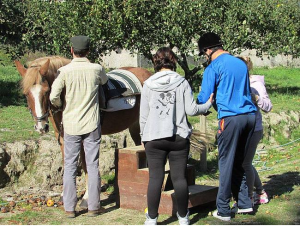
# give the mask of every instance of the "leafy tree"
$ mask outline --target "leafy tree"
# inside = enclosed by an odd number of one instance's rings
[[[93,60],[97,60],[98,56],[120,48],[128,49],[133,53],[140,53],[151,60],[153,51],[162,46],[171,46],[178,54],[178,63],[183,68],[187,80],[194,86],[199,85],[201,77],[201,65],[188,65],[188,58],[194,57],[195,61],[199,61],[196,41],[198,40],[199,36],[208,31],[214,31],[220,35],[224,43],[224,47],[234,54],[238,54],[245,49],[256,49],[259,56],[264,52],[272,55],[281,54],[290,54],[296,57],[300,57],[300,19],[300,9],[298,0],[268,0],[264,1],[256,0],[219,0],[215,1],[205,0],[169,0],[161,1],[139,0],[70,0],[66,1],[42,0],[28,0],[16,1],[2,0],[0,12],[1,40],[12,40],[24,49],[28,48],[34,51],[38,50],[51,54],[61,54],[66,56],[70,54],[69,39],[72,35],[85,34],[92,38],[92,46],[90,54]]]
[[[300,6],[298,0],[281,0],[277,1],[273,0],[264,1],[256,0],[241,1],[233,0],[232,1],[224,0],[221,5],[215,3],[214,7],[219,19],[215,18],[216,21],[213,25],[213,29],[221,35],[227,49],[228,49],[234,53],[238,53],[245,49],[257,49],[257,54],[261,56],[263,52],[273,56],[277,54],[290,54],[296,57],[300,56],[299,50],[300,50],[299,34],[300,26],[299,22],[300,16]],[[212,16],[211,21],[214,20]]]
[[[25,16],[24,5],[25,5],[24,1],[1,0],[0,3],[0,38],[1,48],[5,49],[15,55],[18,51],[17,49],[18,45],[22,40],[22,33],[24,32],[24,28],[22,25],[22,21],[24,20]]]
[[[183,1],[179,0],[154,1],[144,0],[128,0],[126,1],[119,1],[122,6],[119,10],[119,17],[120,26],[122,26],[123,36],[120,41],[122,47],[128,49],[132,52],[136,52],[141,53],[150,60],[152,59],[152,51],[159,47],[168,45],[177,50],[178,56],[178,62],[185,72],[185,77],[192,83],[198,76],[194,74],[201,69],[198,66],[190,70],[187,59],[189,55],[195,55],[196,46],[193,41],[198,32],[199,34],[203,28],[202,23],[198,23],[202,18],[204,22],[205,17],[203,14],[206,8],[205,2],[190,0]]]
[[[300,12],[298,1],[294,0],[270,0],[266,1],[254,0],[248,0],[244,1],[234,0],[203,1],[189,0],[166,0],[162,2],[158,1],[136,0],[118,1],[122,7],[116,9],[119,13],[113,14],[118,16],[115,21],[119,21],[119,25],[118,29],[122,28],[119,34],[121,46],[133,52],[139,52],[151,60],[151,51],[161,46],[168,45],[177,50],[179,58],[178,62],[185,72],[185,76],[189,82],[194,85],[199,84],[198,79],[202,77],[197,73],[201,68],[200,66],[188,65],[187,57],[193,55],[197,61],[197,46],[195,42],[202,34],[208,31],[214,31],[220,35],[224,43],[225,48],[234,54],[239,54],[242,50],[249,49],[256,49],[259,56],[264,52],[270,55],[282,54],[290,54],[296,57],[300,56],[299,27]]]

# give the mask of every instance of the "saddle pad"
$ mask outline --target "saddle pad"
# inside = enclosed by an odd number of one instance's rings
[[[102,111],[109,112],[119,111],[121,110],[130,109],[134,107],[136,102],[136,96],[128,96],[126,97],[122,97],[110,99],[107,104],[107,108],[103,109],[101,109]]]
[[[131,72],[127,70],[120,69],[116,69],[107,73],[108,79],[109,77],[108,83],[108,87],[109,91],[118,90],[123,90],[122,96],[127,96],[140,94],[142,89],[142,85],[141,84],[137,77]],[[125,92],[124,91],[124,90],[129,90]]]

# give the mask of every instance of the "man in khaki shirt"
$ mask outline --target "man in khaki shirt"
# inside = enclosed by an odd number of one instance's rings
[[[63,196],[64,206],[67,216],[71,218],[75,217],[75,208],[77,203],[76,186],[76,174],[78,157],[80,152],[81,144],[83,141],[85,153],[87,169],[89,177],[88,184],[89,193],[88,204],[89,216],[95,216],[99,214],[100,204],[100,192],[99,155],[99,151],[101,136],[100,118],[99,109],[99,94],[98,90],[99,86],[105,84],[108,79],[104,69],[98,64],[90,63],[86,57],[89,51],[90,38],[86,36],[76,36],[71,38],[72,45],[71,50],[73,57],[71,63],[63,67],[58,70],[58,75],[53,84],[50,96],[50,100],[53,105],[60,108],[63,104],[60,98],[63,88],[66,88],[66,92],[63,115],[64,135],[64,159]]]

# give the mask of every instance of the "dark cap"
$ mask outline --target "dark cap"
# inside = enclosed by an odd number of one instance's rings
[[[213,48],[218,46],[222,46],[223,45],[221,40],[219,36],[216,33],[210,32],[203,34],[198,41],[199,55],[203,55],[207,48],[208,49]]]
[[[70,39],[70,40],[72,44],[73,49],[78,51],[83,50],[89,50],[90,40],[91,39],[87,36],[83,36],[81,35],[79,36],[75,36]]]

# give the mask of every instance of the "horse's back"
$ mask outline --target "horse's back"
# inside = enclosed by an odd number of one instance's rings
[[[131,72],[138,78],[142,85],[144,84],[144,81],[148,79],[152,74],[151,72],[144,68],[138,67],[123,67],[119,69],[127,70]]]
[[[140,101],[140,95],[136,95],[136,102],[135,106],[131,109],[121,110],[122,111],[109,112],[105,112],[103,117],[102,132],[103,135],[117,133],[124,130],[128,128],[133,124],[138,122],[139,115]],[[143,68],[137,67],[123,67],[119,69],[127,70],[134,74],[138,79],[141,83],[143,85],[145,80],[146,80],[151,76],[151,72]],[[139,130],[135,132],[139,133]]]

